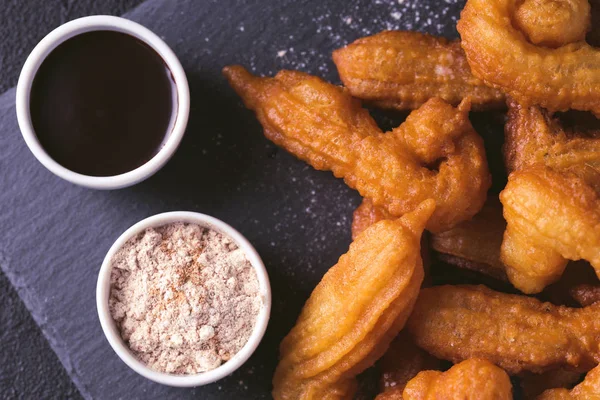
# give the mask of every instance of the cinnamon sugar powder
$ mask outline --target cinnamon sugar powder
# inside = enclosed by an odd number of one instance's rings
[[[262,303],[256,272],[241,249],[229,237],[193,224],[174,223],[157,228],[151,228],[131,239],[116,253],[112,260],[111,287],[109,308],[123,339],[137,358],[156,371],[178,374],[194,374],[214,369],[237,353],[247,342],[253,330]]]

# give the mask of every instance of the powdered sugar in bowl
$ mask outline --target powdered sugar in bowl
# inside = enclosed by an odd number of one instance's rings
[[[102,328],[110,344],[121,359],[131,368],[146,378],[166,385],[186,387],[205,385],[229,375],[243,364],[253,353],[263,336],[269,319],[271,303],[270,285],[264,265],[255,249],[239,232],[223,222],[207,215],[190,212],[170,212],[152,216],[134,225],[120,236],[107,253],[99,273],[96,296],[98,312]]]

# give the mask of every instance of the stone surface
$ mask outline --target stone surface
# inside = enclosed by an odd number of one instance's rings
[[[19,298],[17,293],[3,273],[0,273],[0,341],[2,345],[0,352],[0,399],[80,399],[78,391],[56,356],[52,351],[42,333]]]
[[[0,270],[0,341],[3,347],[0,353],[0,399],[80,399],[78,391],[22,302],[4,274]],[[87,1],[74,2],[30,0],[26,2],[14,0],[3,0],[0,9],[0,35],[3,39],[0,43],[0,93],[16,84],[21,67],[30,51],[43,36],[58,25],[74,18],[91,14],[108,14],[119,15],[139,4],[143,0],[106,0],[101,2]]]
[[[2,0],[0,10],[0,51],[0,93],[1,93],[16,85],[21,68],[28,55],[37,43],[51,30],[68,21],[83,16],[98,14],[120,15],[141,3],[144,0],[104,0],[100,1],[88,0],[29,0],[25,1],[17,0]]]
[[[386,29],[413,29],[456,37],[454,25],[463,2],[408,0],[358,0],[339,2],[334,0],[274,1],[192,1],[148,0],[126,16],[140,22],[161,35],[179,56],[191,82],[192,108],[189,128],[178,152],[165,168],[148,181],[128,189],[106,192],[82,189],[54,177],[33,158],[20,136],[14,112],[14,90],[0,96],[0,131],[4,137],[0,153],[0,227],[0,264],[85,398],[154,398],[253,399],[270,398],[271,377],[276,364],[278,343],[292,325],[309,293],[324,273],[348,247],[351,215],[360,197],[329,173],[315,171],[265,140],[253,115],[245,109],[219,73],[224,64],[239,63],[260,74],[271,74],[282,68],[305,70],[336,82],[335,70],[330,59],[331,51],[357,38]],[[97,271],[109,246],[127,227],[149,215],[172,210],[200,211],[221,218],[241,231],[255,246],[263,258],[270,274],[274,301],[271,321],[263,342],[248,363],[230,377],[209,386],[192,389],[177,389],[155,384],[135,374],[121,362],[105,340],[96,315],[95,290]]]

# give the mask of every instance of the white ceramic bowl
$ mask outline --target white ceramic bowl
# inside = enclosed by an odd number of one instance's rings
[[[192,212],[168,212],[149,217],[135,224],[121,235],[112,246],[105,257],[98,276],[96,295],[97,308],[101,325],[105,335],[115,352],[128,366],[141,375],[156,382],[172,386],[185,387],[199,386],[214,382],[230,374],[241,366],[253,353],[263,337],[270,317],[271,301],[271,290],[268,276],[262,260],[252,245],[236,230],[222,221],[204,214]],[[214,230],[228,236],[244,251],[255,270],[257,274],[263,304],[259,313],[254,330],[245,346],[234,356],[230,360],[213,370],[193,375],[177,375],[158,372],[151,369],[134,357],[120,335],[108,307],[110,291],[111,259],[126,241],[150,227],[157,227],[174,222],[182,222],[191,223]]]
[[[21,72],[16,91],[16,109],[19,126],[26,143],[33,154],[46,168],[59,177],[76,184],[95,189],[116,189],[133,185],[153,175],[170,159],[176,150],[185,132],[189,115],[190,101],[189,87],[184,70],[176,56],[166,43],[155,34],[141,25],[126,19],[112,16],[91,16],[77,19],[64,24],[54,30],[41,40],[28,57]],[[32,126],[29,103],[32,84],[38,70],[45,58],[59,45],[68,39],[82,33],[99,30],[109,30],[129,34],[144,42],[156,51],[162,58],[170,70],[174,79],[177,90],[177,96],[178,104],[176,121],[164,145],[154,157],[136,169],[119,175],[103,177],[90,176],[77,173],[64,167],[51,158],[41,145]]]

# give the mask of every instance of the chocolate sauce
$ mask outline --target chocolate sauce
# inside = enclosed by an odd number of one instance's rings
[[[113,31],[95,31],[77,35],[61,44],[49,54],[38,70],[31,89],[30,104],[31,117],[34,130],[42,146],[55,161],[69,169],[82,174],[94,176],[109,176],[128,172],[149,160],[160,150],[174,123],[177,110],[176,88],[170,71],[161,56],[147,45],[133,36]]]

